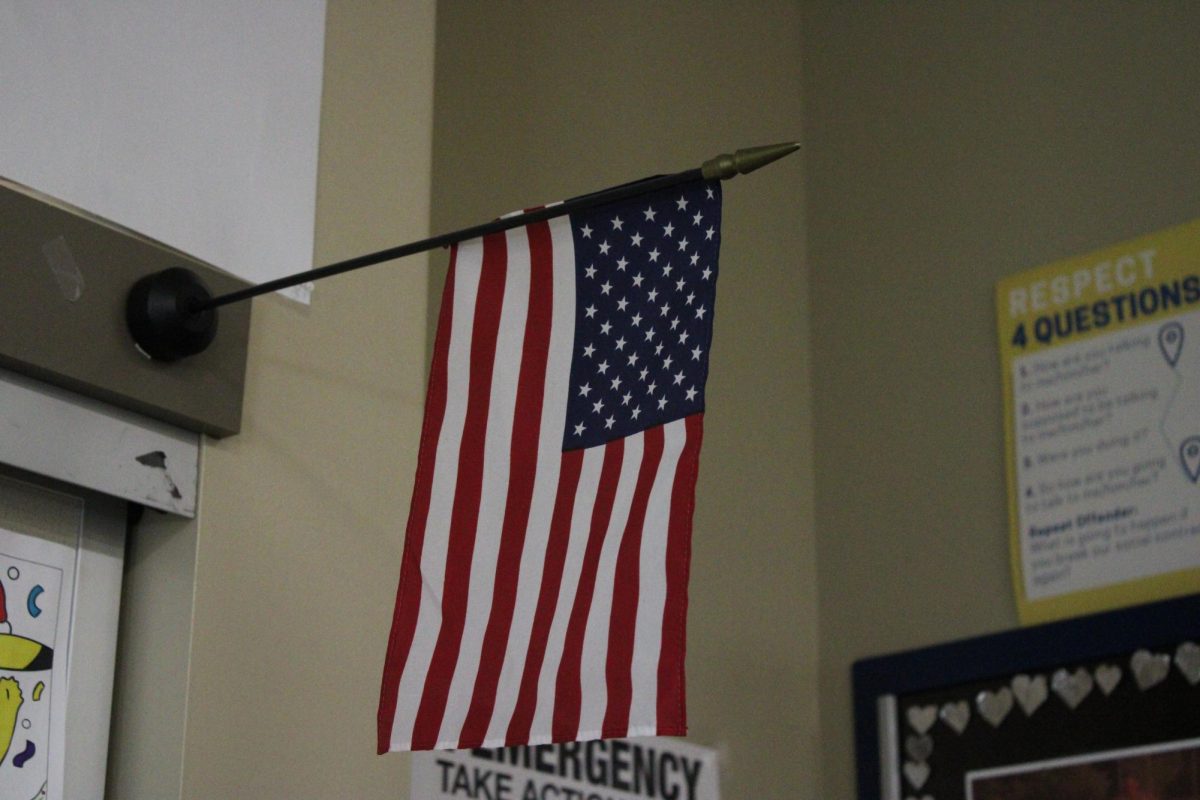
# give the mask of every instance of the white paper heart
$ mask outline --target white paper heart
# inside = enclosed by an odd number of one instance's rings
[[[1109,696],[1114,690],[1121,680],[1123,676],[1123,672],[1119,666],[1105,664],[1095,668],[1095,679],[1097,684],[1105,696]]]
[[[915,761],[922,762],[928,760],[933,751],[933,739],[928,735],[910,735],[905,738],[905,751],[909,757]]]
[[[947,725],[960,734],[965,730],[969,722],[970,716],[970,707],[966,701],[959,701],[955,703],[947,703],[942,706],[939,711],[939,716]]]
[[[927,733],[937,719],[937,710],[936,706],[930,705],[928,706],[913,706],[908,708],[906,713],[907,719],[911,727],[920,734]]]
[[[1148,650],[1142,649],[1134,653],[1129,662],[1136,682],[1140,689],[1145,691],[1163,681],[1168,675],[1170,664],[1170,658],[1167,654],[1152,653]]]
[[[1014,697],[1012,691],[1007,687],[1002,687],[994,692],[985,690],[978,693],[976,697],[976,706],[981,716],[994,727],[999,727],[1013,707]]]
[[[1176,666],[1190,684],[1195,685],[1200,682],[1200,645],[1189,641],[1182,644],[1176,649],[1175,660]]]
[[[1030,716],[1044,703],[1048,696],[1048,688],[1045,676],[1039,675],[1033,677],[1023,674],[1019,674],[1012,679],[1011,686],[1014,694],[1026,716]]]
[[[1082,702],[1091,691],[1094,685],[1093,679],[1088,671],[1083,668],[1079,668],[1074,673],[1070,673],[1065,669],[1059,669],[1052,676],[1051,685],[1056,694],[1073,710]]]
[[[922,788],[927,781],[930,773],[930,767],[925,763],[912,762],[906,761],[903,766],[903,771],[906,778],[913,787],[918,790]]]

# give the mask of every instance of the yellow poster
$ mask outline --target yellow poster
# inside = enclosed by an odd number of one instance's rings
[[[1027,624],[1200,591],[1200,220],[1006,278],[998,284],[996,298],[1004,396],[1012,571],[1019,616]]]

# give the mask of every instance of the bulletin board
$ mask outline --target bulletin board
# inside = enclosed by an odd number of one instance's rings
[[[1200,783],[1200,729],[1200,594],[859,661],[853,667],[859,800],[985,800],[1026,797],[1089,798],[1195,796]]]

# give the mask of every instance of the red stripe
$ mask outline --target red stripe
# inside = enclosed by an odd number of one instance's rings
[[[578,732],[581,704],[581,686],[580,671],[585,629],[592,601],[600,554],[611,516],[620,475],[624,450],[624,440],[618,439],[606,443],[604,457],[580,577],[567,628],[563,652],[558,669],[552,727],[552,740],[556,742],[574,740]]]
[[[703,431],[703,413],[685,417],[686,440],[676,472],[672,493],[666,553],[667,585],[663,619],[662,646],[658,668],[657,725],[659,735],[686,735],[686,721],[684,669],[686,637],[687,589],[690,560],[692,522],[699,455]]]
[[[606,664],[607,706],[602,728],[602,737],[621,737],[627,735],[632,697],[632,662],[639,594],[641,543],[649,497],[657,475],[664,447],[664,433],[661,425],[644,431],[644,452],[627,522],[617,555],[610,621]]]
[[[493,600],[483,640],[480,663],[470,704],[458,745],[462,749],[480,746],[485,739],[495,704],[496,692],[511,626],[536,474],[546,368],[553,307],[553,253],[548,223],[542,222],[527,226],[531,264],[528,310],[515,406],[510,456],[509,481],[493,588]]]
[[[447,393],[447,361],[453,310],[457,249],[454,245],[442,298],[428,388],[418,463],[404,544],[397,597],[384,667],[378,713],[378,752],[382,754],[389,750],[396,709],[399,685],[415,632],[420,601],[420,566],[426,522],[429,508],[437,444],[444,417]]]
[[[432,749],[436,745],[454,671],[458,658],[465,621],[471,568],[477,526],[483,476],[483,456],[489,411],[493,367],[507,267],[506,242],[503,233],[484,237],[482,268],[473,322],[467,407],[459,455],[459,465],[450,525],[442,599],[442,621],[415,721],[412,750]]]
[[[562,453],[559,481],[547,544],[540,588],[518,696],[506,735],[506,745],[528,744],[537,702],[538,684],[555,609],[557,604],[568,546],[575,497],[580,479],[584,450],[577,449]]]

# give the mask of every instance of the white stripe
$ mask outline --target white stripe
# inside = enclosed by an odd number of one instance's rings
[[[438,740],[438,747],[457,747],[472,697],[480,662],[483,640],[492,606],[495,578],[509,483],[513,424],[528,309],[530,274],[530,256],[526,228],[517,228],[506,232],[507,263],[493,368],[483,455],[483,476],[463,633]]]
[[[457,479],[459,449],[466,413],[469,376],[469,358],[476,297],[482,265],[482,242],[475,240],[460,245],[457,253],[451,330],[447,358],[447,400],[440,436],[437,444],[431,494],[420,567],[422,585],[417,623],[412,644],[399,685],[396,712],[391,736],[392,750],[410,750],[415,719],[441,622],[441,604],[450,522]]]
[[[584,634],[580,672],[581,702],[579,725],[579,738],[599,738],[607,706],[607,677],[606,672],[610,621],[614,588],[616,584],[616,562],[626,526],[642,462],[644,447],[644,432],[625,437],[623,458],[609,523],[605,535],[598,564],[594,591]]]
[[[485,746],[502,746],[516,705],[542,580],[550,526],[557,495],[569,384],[569,374],[574,344],[575,270],[572,232],[568,218],[559,218],[549,222],[553,255],[553,292],[550,342],[548,350],[536,473],[511,627],[497,689],[495,708],[489,724]]]
[[[666,554],[672,493],[678,462],[686,440],[686,426],[684,418],[663,425],[664,441],[662,457],[649,497],[642,537],[639,570],[639,594],[632,659],[632,690],[629,723],[631,729],[648,728],[657,731],[657,683],[666,592]]]
[[[584,451],[581,473],[575,497],[570,534],[560,590],[548,639],[545,656],[539,678],[537,704],[531,729],[529,744],[548,743],[551,736],[557,673],[565,639],[566,630],[579,581],[606,447],[596,446]]]

